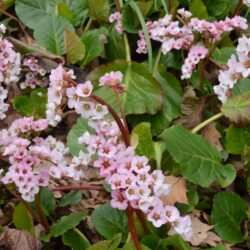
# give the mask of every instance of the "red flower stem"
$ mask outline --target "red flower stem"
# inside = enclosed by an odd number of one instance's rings
[[[5,185],[5,189],[7,190],[15,197],[21,202],[22,202],[30,214],[35,221],[36,217],[36,216],[33,211],[29,204],[20,196],[13,190],[12,190]]]
[[[134,217],[134,211],[130,204],[129,204],[127,209],[128,219],[129,230],[133,241],[135,246],[136,250],[142,250],[138,236],[136,230],[135,222]]]
[[[109,112],[112,116],[116,122],[120,130],[123,137],[124,142],[126,146],[126,147],[130,146],[130,140],[128,136],[125,128],[119,117],[112,107],[102,99],[99,97],[92,94],[90,97],[99,103],[106,106],[108,108]]]
[[[105,190],[102,186],[86,185],[77,185],[73,186],[61,186],[53,188],[50,189],[55,192],[56,191],[62,191],[79,190],[90,190],[105,191]]]
[[[172,6],[172,0],[168,0],[168,10],[170,13]]]
[[[120,97],[119,96],[118,90],[115,86],[113,89],[115,93],[116,98],[119,108],[123,121],[123,123],[125,127],[127,133],[127,137],[130,138],[129,131],[126,119],[125,114],[123,110],[123,109]]]
[[[238,16],[240,12],[243,5],[243,0],[239,0],[235,10],[233,14],[233,17],[237,16],[237,14]]]
[[[40,194],[37,194],[35,197],[35,203],[37,210],[38,214],[38,218],[40,223],[44,228],[47,234],[48,233],[50,232],[50,226],[44,216],[41,204],[40,198]]]
[[[147,234],[149,233],[149,231],[145,217],[144,213],[140,210],[136,210],[136,214],[138,218],[139,219],[143,229],[144,233]]]

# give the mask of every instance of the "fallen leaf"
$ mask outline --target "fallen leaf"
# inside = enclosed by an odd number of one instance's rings
[[[192,227],[193,233],[192,237],[188,240],[192,245],[197,246],[204,242],[208,236],[208,231],[214,227],[202,222],[196,217],[192,217]]]
[[[195,91],[192,89],[194,88],[188,87],[182,98],[181,109],[181,114],[180,118],[175,121],[175,124],[178,124],[183,126],[188,129],[192,129],[193,128],[202,121],[202,116],[204,108],[205,102],[205,98],[197,98],[196,95]]]
[[[208,238],[204,239],[203,243],[205,243],[213,247],[217,245],[218,243],[222,241],[222,239],[217,235],[213,232],[209,231],[208,233],[207,231],[207,237]]]
[[[223,148],[220,142],[221,135],[217,129],[216,128],[216,124],[215,122],[211,122],[213,123],[209,123],[202,131],[202,135],[204,139],[205,138],[208,142],[210,144],[214,145],[218,151],[222,151],[223,149]]]
[[[17,230],[15,229],[5,228],[4,232],[0,235],[0,246],[5,247],[9,250],[38,250],[42,249],[42,245],[40,241],[32,236],[32,235],[25,231]]]
[[[161,198],[165,206],[166,205],[173,205],[177,202],[182,203],[188,203],[187,192],[185,184],[186,184],[185,180],[181,177],[167,176],[165,178],[165,182],[172,185],[172,188],[169,194],[165,196],[162,196]]]

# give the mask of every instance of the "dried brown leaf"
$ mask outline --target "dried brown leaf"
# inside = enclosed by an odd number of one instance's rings
[[[176,203],[176,202],[183,203],[188,203],[187,192],[185,184],[186,184],[185,180],[181,177],[167,176],[165,178],[165,182],[172,185],[172,188],[169,194],[165,196],[162,196],[161,198],[165,205],[172,205]]]
[[[223,148],[220,142],[221,135],[217,129],[216,128],[216,124],[217,123],[213,122],[209,124],[202,130],[202,135],[208,142],[216,147],[218,151],[222,151],[223,149]]]
[[[205,243],[206,238],[207,240],[208,235],[208,231],[214,227],[202,222],[197,218],[196,217],[192,217],[192,227],[193,233],[192,237],[188,240],[192,245],[197,246],[201,244],[201,243]]]
[[[182,98],[181,109],[181,117],[174,123],[182,125],[186,128],[189,129],[195,128],[194,127],[202,121],[202,114],[204,109],[205,99],[206,98],[201,98],[201,99],[196,97],[196,94],[193,88],[189,87],[184,94]]]
[[[38,250],[42,249],[42,245],[40,241],[32,236],[32,235],[25,231],[17,230],[15,229],[5,228],[4,232],[0,235],[0,246],[3,246],[10,250]]]

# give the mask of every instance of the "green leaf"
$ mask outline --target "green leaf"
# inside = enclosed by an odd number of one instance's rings
[[[203,1],[207,8],[207,10],[210,16],[220,17],[221,18],[228,14],[228,13],[230,10],[231,0],[203,0]]]
[[[107,0],[87,0],[88,8],[89,6],[90,15],[91,15],[93,19],[97,20],[99,22],[104,21],[108,21],[109,13],[109,1]]]
[[[221,192],[216,194],[213,201],[213,206],[211,216],[211,221],[215,226],[215,230],[220,236],[224,240],[230,243],[239,243],[244,241],[243,236],[240,225],[246,217],[247,204],[240,196],[234,193],[230,192]]]
[[[150,127],[150,123],[140,123],[140,124],[136,126],[133,130],[131,134],[131,141],[133,137],[136,136],[138,140],[137,143],[135,151],[138,155],[144,155],[148,157],[148,159],[150,159],[154,158],[154,141],[153,143]]]
[[[208,15],[206,7],[202,1],[203,0],[192,0],[190,7],[190,11],[193,15],[193,17],[198,17],[196,18],[204,19],[208,17]]]
[[[120,249],[124,250],[136,250],[135,246],[133,241],[132,240],[128,242],[123,246],[124,247]],[[147,246],[143,245],[141,245],[141,249],[144,250],[150,250]]]
[[[157,73],[156,78],[162,86],[163,90],[163,109],[158,112],[154,115],[150,115],[144,114],[140,116],[136,115],[128,117],[128,121],[134,126],[141,122],[147,122],[151,123],[151,127],[153,135],[157,135],[161,133],[163,129],[167,127],[171,121],[179,116],[180,112],[180,107],[182,94],[182,90],[179,81],[171,74],[167,72],[161,67]]]
[[[234,86],[232,90],[233,96],[236,96],[250,91],[250,79],[248,78],[241,78]]]
[[[60,16],[67,20],[72,24],[74,25],[75,16],[74,15],[73,11],[70,10],[69,6],[64,3],[59,3],[56,5],[57,11],[58,16]]]
[[[117,32],[115,28],[115,25],[112,25],[110,30],[109,31],[108,42],[105,46],[107,58],[108,61],[113,61],[117,59],[124,59],[126,58],[126,54],[124,41],[123,37],[119,34]]]
[[[139,114],[146,113],[153,114],[157,112],[162,106],[162,90],[160,84],[155,80],[144,66],[136,62],[132,62],[130,66],[126,61],[120,60],[104,66],[99,67],[90,73],[87,77],[90,80],[96,83],[98,83],[99,78],[108,72],[113,71],[120,71],[124,74],[123,81],[125,86],[126,92],[120,95],[125,114]],[[118,105],[112,89],[104,88],[99,88],[95,93],[106,101],[114,108],[118,111]]]
[[[2,4],[1,9],[4,10],[8,9],[10,7],[14,4],[15,0],[2,0],[1,3]],[[1,13],[0,15],[1,17]]]
[[[101,55],[104,49],[104,45],[106,38],[107,34],[108,36],[108,30],[105,28],[103,27],[101,28],[87,31],[82,38],[82,42],[83,42],[86,48],[86,53],[84,58],[82,62],[81,61],[81,66],[85,66],[95,58]]]
[[[38,88],[34,90],[33,90],[30,95],[29,97],[25,96],[18,96],[13,99],[12,102],[13,107],[16,111],[25,116],[33,116],[36,118],[45,118],[47,99],[47,89],[45,88]]]
[[[229,153],[238,155],[238,154],[243,154],[245,145],[249,145],[250,143],[250,126],[238,127],[233,124],[232,123],[228,129],[227,128],[226,135],[226,151]]]
[[[79,119],[78,117],[77,123],[72,127],[67,136],[67,147],[68,147],[71,154],[71,155],[76,156],[78,156],[80,151],[84,151],[84,146],[78,143],[78,141],[79,137],[83,135],[83,133],[89,131],[91,134],[92,130],[88,125],[88,121],[80,117]]]
[[[71,247],[72,250],[84,250],[88,249],[89,246],[90,248],[90,244],[87,238],[80,232],[80,234],[76,232],[78,232],[79,231],[70,230],[68,231],[62,235],[62,238],[64,245]]]
[[[231,121],[236,123],[237,124],[249,124],[250,122],[250,118],[249,114],[250,110],[250,92],[248,92],[232,97],[228,98],[227,102],[223,104],[221,110],[225,116],[229,118]]]
[[[17,229],[22,229],[26,230],[32,234],[34,234],[34,229],[33,222],[32,218],[24,204],[21,201],[15,208],[13,215],[13,221]]]
[[[222,245],[218,245],[215,247],[203,249],[206,250],[227,250],[227,248]]]
[[[217,63],[225,65],[231,57],[232,55],[236,55],[236,52],[234,48],[226,47],[224,47],[220,49],[216,48],[212,55],[213,58]]]
[[[97,207],[92,214],[92,221],[94,225],[96,230],[103,236],[107,239],[111,239],[113,238],[115,234],[120,233],[122,234],[122,242],[125,242],[127,237],[128,231],[128,227],[127,214],[123,211],[116,209],[112,208],[109,204],[105,204]]]
[[[15,10],[17,14],[17,15],[24,24],[30,28],[33,29],[37,27],[47,13],[46,8],[46,2],[48,1],[34,0],[16,0],[15,3]]]
[[[76,34],[75,32],[70,32],[72,31],[65,30],[64,33],[66,51],[67,55],[67,59],[68,63],[73,64],[74,64],[79,61],[80,61],[84,58],[85,54],[85,47],[81,40]]]
[[[183,250],[191,250],[191,247],[181,238],[182,237],[178,235],[174,235],[169,237],[165,239],[164,238],[164,242],[165,246],[172,246],[176,248],[174,249]]]
[[[43,187],[41,190],[40,196],[41,204],[42,207],[45,215],[47,216],[53,213],[56,207],[56,200],[55,200],[53,192],[48,188],[47,187]]]
[[[90,250],[118,250],[117,248],[119,245],[121,241],[121,234],[117,234],[111,239],[113,240],[107,240],[99,242],[93,245],[89,248],[87,249]]]
[[[67,194],[61,198],[60,203],[59,201],[59,206],[62,207],[66,207],[66,206],[78,204],[81,201],[82,197],[82,193],[78,190],[74,190],[76,191],[72,191]]]
[[[58,55],[62,55],[65,53],[64,38],[64,30],[66,29],[70,31],[74,31],[73,27],[67,20],[60,16],[56,16],[52,15],[54,16],[48,16],[42,20],[39,24],[39,28],[35,29],[34,33],[34,37],[38,43],[42,45],[48,49],[50,51]]]
[[[123,8],[122,17],[122,21],[123,29],[128,32],[136,34],[140,28],[140,23],[136,14],[130,6],[129,3],[126,3]]]
[[[208,187],[211,183],[215,181],[219,183],[222,187],[226,187],[234,180],[235,176],[235,170],[233,166],[229,164],[223,166],[220,162],[221,160],[221,156],[214,146],[209,144],[206,140],[195,134],[192,134],[184,128],[176,126],[173,126],[163,132],[162,136],[165,142],[167,149],[176,162],[180,165],[180,171],[183,176],[188,180],[194,183],[194,184],[198,184],[204,187]]]
[[[164,244],[164,240],[158,237],[159,236],[151,235],[146,235],[141,241],[141,243],[150,248],[150,249],[165,250],[166,250],[166,246]]]
[[[69,215],[61,217],[59,221],[51,226],[51,235],[55,237],[57,237],[63,234],[69,230],[75,227],[86,217],[86,213],[84,212],[74,212]]]

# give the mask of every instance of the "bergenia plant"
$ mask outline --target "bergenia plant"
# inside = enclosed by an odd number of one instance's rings
[[[176,249],[180,250],[203,249],[248,249],[250,245],[248,234],[250,213],[249,206],[250,182],[249,170],[250,144],[250,40],[248,36],[250,1],[240,0],[211,1],[207,0],[149,0],[91,0],[51,1],[18,0],[2,2],[0,6],[0,188],[1,225],[0,246],[9,249],[30,249],[146,250]]]

